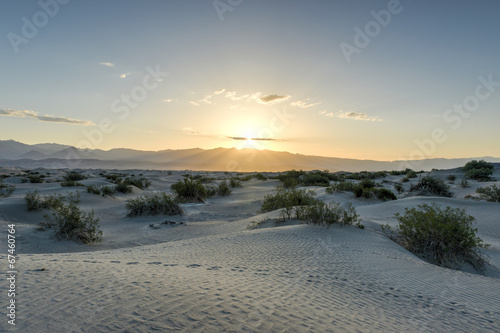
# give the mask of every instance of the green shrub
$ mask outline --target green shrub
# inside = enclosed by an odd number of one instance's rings
[[[127,177],[123,182],[117,181],[117,184],[123,183],[126,185],[132,185],[142,190],[143,190],[149,187],[152,183],[150,180],[144,177]],[[130,193],[128,192],[123,192],[126,193]],[[117,189],[119,192],[121,191]]]
[[[464,167],[462,168],[468,178],[480,181],[486,181],[490,180],[493,173],[494,168],[493,164],[487,162],[483,160],[477,161],[478,160],[473,160],[467,163],[466,163]]]
[[[115,195],[117,191],[116,186],[101,186],[100,188],[100,192],[103,197],[108,196],[113,196]]]
[[[101,190],[97,186],[93,185],[89,185],[88,187],[87,185],[87,192],[93,194],[99,195],[101,194]]]
[[[30,211],[37,211],[41,209],[42,207],[42,199],[37,190],[33,191],[26,192],[25,199],[27,206],[27,210]]]
[[[417,173],[413,170],[410,170],[406,173],[406,177],[410,179],[412,178],[416,178],[418,177]]]
[[[397,200],[397,198],[395,194],[391,191],[387,189],[381,188],[383,189],[376,189],[375,193],[378,199],[385,201],[390,200]]]
[[[470,186],[469,181],[468,183],[467,179],[462,179],[459,185],[462,188],[466,188]]]
[[[454,175],[448,175],[446,179],[450,181],[455,181],[457,177]]]
[[[418,183],[410,186],[410,192],[415,193],[418,195],[429,196],[434,196],[453,197],[453,193],[450,192],[449,187],[443,180],[435,178],[431,176],[426,176],[419,179]]]
[[[394,189],[398,192],[396,193],[401,194],[403,191],[404,193],[404,188],[402,184],[401,183],[397,183],[394,185]]]
[[[488,201],[493,202],[500,202],[500,188],[498,188],[495,184],[491,185],[491,186],[483,188],[477,188],[475,193],[479,193],[481,198]]]
[[[26,181],[24,182],[37,183],[43,183],[44,181],[44,176],[37,174],[30,174],[26,176]]]
[[[447,207],[443,211],[435,202],[431,205],[424,204],[411,208],[405,208],[405,215],[395,214],[399,224],[395,232],[387,225],[382,228],[394,240],[411,252],[424,258],[430,262],[437,265],[452,268],[463,262],[469,263],[476,269],[480,271],[484,269],[487,262],[485,255],[478,249],[487,247],[480,238],[476,236],[477,229],[472,228],[472,224],[475,220],[474,216],[467,215],[465,209]]]
[[[71,180],[66,180],[62,182],[61,181],[61,186],[64,187],[84,187],[85,185],[79,182],[78,182]]]
[[[76,205],[79,201],[79,193],[75,194],[70,194],[65,198],[60,194],[44,195],[43,197],[36,191],[30,191],[25,194],[25,199],[27,206],[27,211],[38,211],[42,209],[54,209],[58,208],[62,206],[65,199]]]
[[[359,216],[350,202],[344,209],[339,202],[332,202],[328,204],[323,202],[319,202],[313,205],[306,206],[305,210],[304,219],[307,220],[308,224],[317,225],[327,225],[338,224],[342,226],[349,225],[355,225],[361,228]]]
[[[232,178],[230,180],[230,187],[234,188],[235,187],[240,187],[242,186],[240,181],[238,179]]]
[[[296,178],[288,177],[290,178],[285,178],[283,181],[283,187],[286,188],[294,188],[298,186],[299,184],[298,179]]]
[[[260,173],[255,174],[254,176],[256,179],[264,181],[268,179],[267,177]]]
[[[171,190],[176,194],[176,199],[180,202],[195,202],[193,203],[204,202],[208,195],[207,189],[200,181],[196,180],[187,177],[171,185]]]
[[[409,178],[405,176],[405,177],[401,179],[401,183],[409,182],[411,180]]]
[[[348,191],[354,191],[354,189],[356,185],[354,182],[350,181],[338,181],[340,182],[335,182],[328,187],[326,188],[326,192],[330,194],[337,192]]]
[[[302,189],[286,189],[282,187],[277,187],[274,193],[265,196],[260,211],[265,212],[272,211],[277,209],[284,208],[281,214],[288,218],[292,218],[294,211],[295,213],[295,217],[300,219],[303,212],[303,208],[296,209],[297,206],[305,206],[317,203],[319,201],[313,197],[316,195],[315,191]]]
[[[127,212],[127,216],[129,217],[141,215],[156,215],[160,214],[169,215],[180,215],[183,213],[181,208],[174,199],[169,195],[164,192],[159,192],[152,195],[148,195],[140,196],[136,198],[127,200],[126,205]]]
[[[302,176],[302,178],[301,183],[305,186],[328,186],[330,182],[330,180],[327,176],[323,175],[320,173],[309,173]]]
[[[0,198],[2,198],[9,197],[15,190],[15,186],[13,185],[5,184],[1,179],[0,182]]]
[[[228,181],[223,181],[219,183],[217,187],[217,194],[221,196],[227,196],[231,194],[231,189],[227,182]]]
[[[88,178],[84,175],[78,172],[74,171],[69,171],[71,172],[67,172],[63,177],[64,180],[70,182],[70,181],[75,182],[86,179]]]
[[[119,174],[115,173],[114,174],[104,175],[105,178],[109,181],[116,184],[122,181],[123,177],[127,176],[125,174],[117,173]]]
[[[59,239],[75,240],[86,244],[87,243],[99,242],[102,238],[102,232],[99,228],[99,219],[95,219],[93,210],[89,213],[82,212],[78,206],[73,201],[68,204],[64,204],[59,207],[53,208],[51,216],[45,215],[46,222],[40,224],[40,228],[54,228],[55,236]]]
[[[127,194],[132,192],[133,190],[132,186],[127,184],[125,181],[121,181],[123,182],[119,182],[115,187],[116,191],[122,193]]]

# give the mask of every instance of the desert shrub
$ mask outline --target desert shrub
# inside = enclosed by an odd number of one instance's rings
[[[290,178],[285,178],[283,181],[283,187],[286,188],[294,188],[298,186],[299,184],[299,182],[297,178],[288,177]]]
[[[449,175],[445,178],[450,181],[455,181],[457,177],[454,175]]]
[[[432,263],[441,266],[452,268],[457,268],[458,264],[465,262],[469,263],[476,269],[482,272],[488,260],[479,249],[487,247],[480,238],[476,236],[477,229],[472,228],[472,224],[475,220],[474,216],[467,215],[465,209],[447,207],[443,210],[434,202],[432,205],[423,204],[412,208],[406,208],[404,215],[395,214],[399,224],[395,232],[387,225],[382,228],[391,238],[411,252],[422,257]]]
[[[349,225],[355,225],[362,228],[359,217],[355,209],[350,202],[344,209],[339,202],[332,202],[328,204],[321,202],[317,202],[316,204],[310,205],[305,207],[305,211],[303,219],[307,220],[308,224],[317,225],[327,225],[338,224],[342,226]]]
[[[397,198],[395,194],[391,191],[387,189],[381,188],[383,189],[374,189],[376,190],[375,193],[378,199],[385,201],[390,200],[397,200]]]
[[[402,178],[400,182],[403,183],[408,182],[411,180],[409,178],[405,176],[406,177]]]
[[[264,181],[268,179],[267,177],[260,173],[255,174],[254,176],[256,179]]]
[[[230,195],[232,190],[231,189],[227,181],[223,181],[219,183],[217,187],[217,194],[221,196],[226,196]]]
[[[86,179],[88,178],[84,175],[78,172],[74,171],[69,171],[71,172],[67,172],[63,177],[64,180],[70,182],[70,181],[75,182]]]
[[[87,192],[93,194],[99,195],[101,194],[101,190],[97,186],[93,185],[89,185],[88,187],[87,185]]]
[[[301,170],[300,171],[294,170],[290,170],[288,171],[287,171],[283,174],[278,175],[277,178],[278,179],[281,181],[282,181],[287,178],[296,178],[298,181],[300,177],[305,174],[305,172]]]
[[[396,193],[401,194],[403,191],[404,193],[404,188],[402,184],[401,183],[397,183],[394,185],[394,189],[398,192]]]
[[[235,187],[240,187],[242,186],[240,181],[238,179],[232,178],[230,180],[230,187],[234,188]]]
[[[61,184],[62,187],[82,187],[86,186],[82,183],[71,180],[64,180],[66,181],[62,181]]]
[[[406,174],[406,177],[409,178],[409,179],[418,177],[417,173],[413,170],[409,170]]]
[[[292,218],[294,211],[296,219],[300,217],[303,211],[300,207],[297,211],[294,207],[301,206],[305,206],[317,203],[319,201],[313,197],[316,195],[315,191],[302,189],[286,189],[282,187],[277,187],[274,193],[265,196],[260,211],[262,212],[266,212],[282,208],[285,210],[281,212],[288,218]]]
[[[30,211],[37,211],[41,209],[42,207],[42,199],[38,191],[30,191],[25,194],[25,199],[27,206],[27,210]]]
[[[102,232],[99,228],[99,219],[94,218],[94,211],[87,213],[83,212],[73,201],[68,204],[64,204],[56,208],[53,208],[51,216],[45,215],[46,222],[40,224],[40,228],[54,228],[55,236],[59,239],[75,240],[86,244],[87,243],[99,242],[102,238]]]
[[[128,177],[122,182],[118,181],[117,184],[122,183],[124,183],[126,185],[132,185],[142,190],[149,187],[152,183],[150,180],[144,177]],[[125,193],[130,193],[128,192],[127,192]]]
[[[253,175],[247,175],[243,177],[237,177],[235,178],[241,181],[249,181],[255,176]]]
[[[42,209],[55,209],[61,207],[64,203],[65,199],[76,205],[79,201],[79,193],[75,194],[69,194],[66,198],[60,194],[45,195],[41,196],[36,190],[27,192],[24,198],[26,202],[28,211],[38,211]]]
[[[116,186],[101,186],[100,188],[100,192],[102,196],[113,196],[116,194],[117,190],[116,191]]]
[[[38,174],[30,174],[28,175],[27,175],[24,182],[37,183],[42,183],[44,182],[44,178],[45,176]]]
[[[330,179],[326,176],[320,173],[309,173],[304,175],[303,175],[301,183],[305,186],[328,186],[330,182]]]
[[[434,196],[453,197],[453,193],[449,191],[449,186],[445,184],[443,180],[435,178],[431,176],[426,176],[419,179],[418,183],[410,186],[410,192],[415,193],[418,195],[429,196],[436,195]]]
[[[122,181],[123,177],[127,176],[125,174],[117,173],[119,174],[116,173],[112,174],[107,174],[103,176],[109,181],[116,184]]]
[[[480,181],[486,181],[490,180],[493,173],[494,168],[493,164],[487,162],[483,160],[477,161],[478,160],[473,160],[465,164],[462,168],[468,178]]]
[[[127,183],[124,181],[120,182],[115,186],[116,191],[122,193],[127,194],[132,192],[133,190],[132,186]]]
[[[9,197],[15,190],[15,186],[13,185],[5,184],[1,179],[0,182],[0,198],[2,198]]]
[[[488,187],[480,188],[476,188],[476,193],[480,194],[480,197],[485,200],[492,202],[500,202],[500,188],[499,188],[494,184]]]
[[[354,182],[350,181],[338,181],[340,182],[335,182],[326,188],[326,192],[330,194],[337,192],[348,191],[353,191],[356,185]]]
[[[467,179],[462,179],[459,184],[459,187],[464,188],[466,188],[470,186],[469,181],[468,183]]]
[[[126,204],[127,214],[128,217],[136,216],[141,215],[156,215],[160,214],[169,215],[179,215],[183,213],[181,208],[171,195],[169,195],[164,192],[159,192],[152,195],[147,195],[139,196],[136,198],[127,200]]]
[[[200,181],[196,180],[187,177],[171,185],[171,190],[176,194],[176,199],[180,202],[204,202],[204,199],[208,197],[207,189]]]

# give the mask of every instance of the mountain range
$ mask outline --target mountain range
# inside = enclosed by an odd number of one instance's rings
[[[247,172],[260,171],[267,171],[271,172],[295,169],[310,170],[349,171],[353,172],[364,171],[397,170],[404,169],[408,167],[417,170],[448,169],[462,166],[467,162],[474,159],[483,159],[490,162],[500,162],[500,158],[488,157],[478,157],[450,159],[431,159],[407,161],[380,161],[314,156],[267,150],[224,148],[218,148],[205,150],[199,148],[175,150],[145,151],[121,148],[108,150],[92,149],[80,149],[73,146],[49,143],[30,145],[11,140],[0,140],[0,167],[76,169],[143,169],[178,170],[235,171]]]

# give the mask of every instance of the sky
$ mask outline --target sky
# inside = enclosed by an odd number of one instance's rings
[[[500,31],[500,2],[493,0],[446,0],[334,1],[194,0],[188,1],[154,0],[56,0],[22,1],[0,0],[0,140],[14,140],[26,143],[58,143],[93,149],[127,148],[149,150],[226,147],[265,149],[311,155],[362,159],[387,160],[500,156],[500,45],[498,38]]]

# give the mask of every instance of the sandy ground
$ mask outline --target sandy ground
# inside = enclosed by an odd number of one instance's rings
[[[85,212],[94,209],[104,234],[101,244],[87,245],[53,239],[51,231],[36,231],[36,225],[43,220],[43,212],[27,212],[24,195],[35,188],[42,194],[65,193],[76,188],[62,188],[59,183],[32,184],[19,182],[21,177],[6,178],[5,182],[15,184],[17,189],[11,197],[0,199],[0,217],[3,233],[0,259],[6,276],[6,224],[16,224],[17,275],[16,286],[16,327],[9,326],[4,313],[0,329],[23,332],[359,332],[498,332],[500,327],[500,204],[464,198],[475,194],[475,188],[500,182],[470,183],[470,187],[462,189],[458,184],[463,175],[459,170],[437,171],[432,174],[443,178],[454,173],[458,178],[451,186],[455,198],[401,196],[398,200],[389,202],[353,198],[351,193],[326,194],[323,187],[312,187],[323,201],[353,202],[366,228],[308,226],[292,220],[284,223],[266,222],[251,230],[247,226],[278,216],[278,212],[258,213],[264,196],[272,192],[278,181],[253,179],[234,189],[230,196],[210,198],[205,204],[186,204],[184,216],[153,216],[126,218],[125,201],[144,192],[167,189],[186,172],[146,171],[133,170],[126,173],[142,174],[154,182],[149,189],[105,198],[82,191],[80,205]],[[425,262],[388,239],[380,230],[380,224],[396,225],[395,213],[417,204],[435,202],[441,205],[464,208],[477,219],[478,235],[492,246],[485,251],[491,258],[486,274],[478,274],[469,268],[459,271],[438,267]],[[85,172],[91,177],[81,182],[87,185],[109,183],[95,170]],[[3,312],[7,314],[7,283],[4,278],[1,295]],[[388,176],[383,184],[389,189],[403,176]],[[52,179],[62,176],[62,171],[38,170]],[[175,226],[149,227],[167,220],[178,222]],[[225,177],[224,173],[205,173],[210,176]],[[418,179],[403,184],[407,188]],[[500,172],[496,169],[495,176],[500,180]]]

